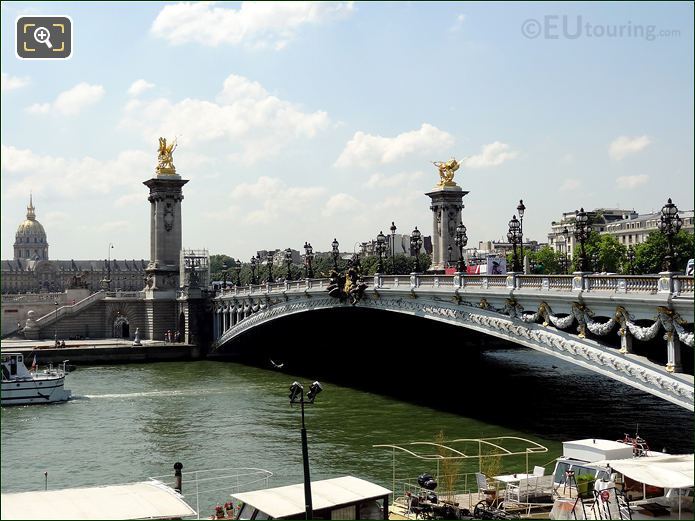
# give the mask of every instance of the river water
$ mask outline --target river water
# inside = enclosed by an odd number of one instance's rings
[[[2,491],[42,490],[46,470],[49,488],[129,482],[152,476],[170,475],[175,461],[184,463],[184,476],[195,470],[240,467],[261,467],[274,472],[273,485],[302,482],[300,410],[288,404],[288,387],[295,378],[309,385],[310,379],[285,372],[222,361],[82,367],[68,376],[66,386],[73,391],[74,399],[64,404],[2,408]],[[546,465],[552,471],[552,460],[561,453],[561,440],[595,437],[621,438],[624,432],[634,433],[639,422],[639,433],[657,449],[667,448],[671,452],[693,452],[693,414],[655,398],[531,350],[503,345],[482,351],[476,371],[497,375],[494,381],[461,380],[454,391],[447,389],[447,405],[442,407],[434,386],[432,392],[418,393],[418,398],[363,384],[360,390],[323,380],[324,390],[306,411],[312,479],[351,474],[391,487],[392,452],[371,445],[433,440],[440,430],[447,439],[507,435],[524,436],[547,446],[550,452],[532,457],[529,465]],[[398,456],[398,474],[415,476],[424,471],[436,471],[429,464]],[[506,464],[508,471],[521,470],[523,460]],[[209,506],[200,504],[206,516]]]

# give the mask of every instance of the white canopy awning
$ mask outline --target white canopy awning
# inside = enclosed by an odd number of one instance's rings
[[[388,495],[392,491],[368,481],[351,476],[343,477],[311,482],[313,509],[318,510],[335,507],[365,500],[380,498]],[[241,493],[232,494],[232,497],[252,506],[274,518],[279,518],[298,515],[305,512],[304,484],[286,486]]]
[[[686,488],[694,486],[695,467],[693,454],[687,455],[676,455],[650,456],[630,459],[610,460],[605,460],[593,463],[593,465],[610,466],[611,468],[636,481],[650,485],[665,488]]]
[[[0,500],[0,518],[9,520],[30,519],[59,520],[78,520],[99,519],[108,520],[153,519],[174,519],[197,514],[174,490],[155,480],[130,484],[15,493],[2,493]]]

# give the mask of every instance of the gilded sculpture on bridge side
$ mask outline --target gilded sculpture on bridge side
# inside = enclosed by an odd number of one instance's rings
[[[166,138],[160,137],[159,139],[158,160],[158,164],[156,168],[157,173],[161,175],[176,175],[176,169],[173,163],[173,153],[177,146],[176,138],[171,144],[167,145]]]
[[[446,162],[438,161],[431,162],[439,169],[440,181],[437,186],[441,187],[454,186],[458,185],[453,181],[455,173],[460,168],[460,164],[454,157]]]

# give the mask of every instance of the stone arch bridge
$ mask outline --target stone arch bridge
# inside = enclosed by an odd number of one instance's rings
[[[507,340],[573,363],[657,396],[692,411],[694,407],[694,377],[681,371],[681,349],[693,349],[693,278],[669,276],[533,275],[510,274],[506,275],[377,275],[366,282],[366,290],[355,304],[328,295],[329,279],[309,279],[226,289],[213,299],[213,349],[221,350],[238,336],[251,329],[288,315],[351,305],[412,315],[456,325]],[[651,340],[662,336],[667,364],[659,365],[633,352],[633,342]],[[620,348],[612,347],[600,341],[608,335],[620,335]]]

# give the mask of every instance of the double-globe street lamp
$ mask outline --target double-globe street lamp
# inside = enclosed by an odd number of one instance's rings
[[[464,224],[460,222],[456,229],[455,236],[455,243],[459,250],[459,258],[457,264],[457,272],[461,273],[465,272],[466,268],[463,255],[463,250],[467,243],[467,237],[466,232],[467,230]]]
[[[517,207],[517,212],[519,217],[520,223],[519,231],[520,241],[520,255],[521,263],[524,263],[523,242],[523,219],[526,206],[523,204],[523,200],[520,200],[519,204]],[[523,266],[523,267],[525,271],[525,266]]]
[[[667,241],[667,254],[664,258],[664,266],[666,271],[670,272],[674,271],[674,259],[673,236],[678,233],[682,225],[682,220],[678,214],[678,208],[672,202],[670,197],[667,203],[662,207],[660,219],[658,226],[661,233],[665,234]]]
[[[286,280],[292,280],[291,272],[292,256],[292,251],[289,247],[285,250],[284,255],[285,260],[287,267],[287,271]]]
[[[383,273],[383,261],[382,257],[386,250],[386,238],[382,231],[380,231],[376,238],[376,252],[378,256],[377,273]]]
[[[414,273],[420,273],[421,269],[419,259],[419,255],[423,242],[421,233],[416,226],[414,230],[411,233],[410,241],[411,251],[414,251],[415,260],[414,263]]]
[[[233,265],[236,275],[237,279],[235,284],[237,287],[241,286],[241,282],[240,275],[242,267],[241,259],[237,259],[235,262],[233,259]]]
[[[520,230],[520,223],[515,214],[511,220],[510,220],[508,225],[509,227],[507,235],[508,241],[511,243],[513,250],[512,272],[518,272],[520,271],[518,255],[516,246],[519,244],[521,235]]]
[[[291,404],[299,402],[301,410],[301,434],[304,484],[306,519],[313,519],[313,511],[310,476],[308,453],[307,437],[305,423],[304,403],[309,403],[313,403],[317,395],[322,391],[322,387],[318,381],[313,382],[306,396],[306,402],[304,398],[304,390],[302,385],[295,381],[290,387],[289,399]]]
[[[589,235],[588,221],[588,217],[582,206],[579,211],[575,211],[575,228],[574,235],[580,244],[580,271],[584,272],[588,272],[588,263],[585,250],[585,243],[588,239]]]
[[[258,283],[256,276],[256,269],[260,260],[258,256],[252,256],[250,260],[250,266],[252,275],[251,280],[251,284],[255,285],[256,284]]]
[[[568,273],[569,261],[569,242],[570,232],[566,226],[565,226],[561,232],[564,238],[565,244],[565,256],[563,266],[564,264],[564,274]]]
[[[306,278],[313,278],[314,276],[312,265],[313,257],[314,259],[313,249],[310,243],[305,242],[304,248],[305,252],[305,274]]]
[[[628,249],[626,254],[628,263],[628,267],[630,275],[634,275],[635,274],[634,265],[635,257],[636,259],[635,251],[632,245],[631,244],[628,248]]]
[[[391,234],[391,245],[390,250],[391,248],[392,266],[392,274],[395,274],[395,233],[397,229],[397,228],[394,221],[392,221],[392,224],[390,228]]]
[[[339,248],[339,243],[335,237],[331,244],[332,250],[332,255],[334,264],[334,268],[337,273],[338,270],[338,260],[340,255]]]
[[[273,252],[269,251],[268,250],[266,261],[267,261],[268,273],[268,283],[273,283],[272,272],[273,259],[274,255]]]

